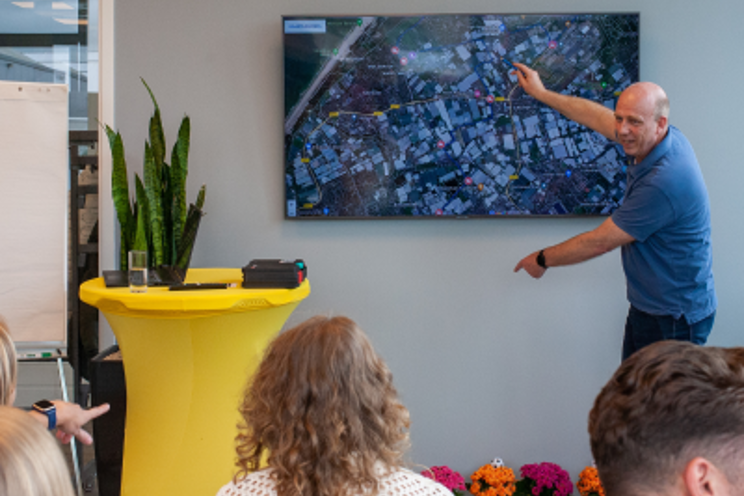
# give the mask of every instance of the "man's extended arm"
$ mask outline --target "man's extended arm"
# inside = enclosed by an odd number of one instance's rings
[[[576,264],[591,259],[608,252],[620,246],[635,241],[635,239],[617,226],[611,218],[607,218],[600,226],[593,230],[574,237],[557,245],[544,249],[543,253],[546,267],[562,266]],[[534,252],[520,261],[515,268],[514,273],[523,269],[535,278],[540,278],[547,269],[537,264],[537,256],[539,252]]]
[[[599,133],[611,140],[616,140],[615,131],[615,119],[614,112],[601,104],[582,98],[562,94],[548,90],[544,86],[537,71],[517,62],[513,63],[517,68],[516,74],[520,85],[527,94],[556,110],[566,117]]]

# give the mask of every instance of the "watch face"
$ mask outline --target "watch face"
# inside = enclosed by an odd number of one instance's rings
[[[34,408],[41,411],[45,411],[54,408],[54,404],[51,402],[47,400],[40,400],[33,404]]]

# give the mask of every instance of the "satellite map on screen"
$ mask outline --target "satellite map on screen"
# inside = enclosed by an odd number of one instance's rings
[[[453,15],[358,17],[284,17],[285,95],[285,162],[286,214],[287,218],[324,217],[348,218],[457,216],[608,215],[622,202],[626,178],[622,148],[591,131],[568,120],[523,92],[517,83],[512,62],[521,62],[537,70],[548,89],[590,99],[613,108],[620,92],[639,78],[639,14],[530,15]]]

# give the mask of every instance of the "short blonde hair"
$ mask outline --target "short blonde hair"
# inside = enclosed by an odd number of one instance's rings
[[[70,473],[65,462],[61,451],[54,437],[26,412],[9,406],[0,406],[0,496],[74,496]]]
[[[10,405],[10,400],[16,387],[17,379],[17,358],[15,346],[4,322],[0,316],[0,405]]]

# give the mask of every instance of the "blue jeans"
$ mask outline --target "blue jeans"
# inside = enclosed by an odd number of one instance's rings
[[[684,315],[677,319],[671,316],[658,316],[643,312],[634,307],[630,306],[626,322],[622,356],[623,361],[636,351],[655,342],[665,340],[672,340],[687,341],[701,345],[705,344],[713,326],[715,318],[715,311],[710,315],[702,320],[691,325],[687,323]]]

